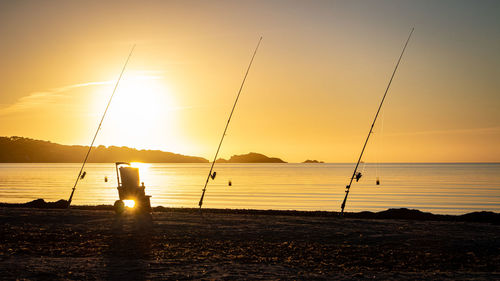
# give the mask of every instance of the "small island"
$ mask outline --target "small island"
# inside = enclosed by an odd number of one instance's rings
[[[217,159],[216,163],[288,163],[279,158],[272,157],[268,157],[262,154],[251,152],[247,154],[238,155],[234,155],[228,160],[221,158]]]
[[[312,160],[308,160],[310,159],[306,160],[303,162],[301,163],[324,163],[324,161]]]

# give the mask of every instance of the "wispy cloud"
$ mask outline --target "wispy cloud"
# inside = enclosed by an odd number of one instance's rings
[[[68,96],[70,91],[79,88],[95,86],[110,85],[116,83],[115,79],[107,81],[100,81],[80,83],[54,88],[44,91],[40,91],[34,92],[17,100],[16,102],[0,109],[0,116],[3,116],[28,110],[45,105],[51,104],[60,99]],[[158,80],[163,79],[163,71],[147,70],[142,71],[136,71],[129,74],[127,80],[131,81],[144,80]]]
[[[424,131],[414,132],[396,133],[386,134],[389,136],[413,135],[425,135],[446,134],[460,134],[477,133],[475,134],[484,133],[493,133],[500,132],[500,128],[498,125],[497,127],[493,127],[473,128],[460,129],[444,130],[434,130]]]
[[[46,91],[34,92],[17,100],[14,104],[8,105],[7,107],[0,109],[0,116],[2,116],[14,113],[25,111],[36,107],[41,106],[52,103],[56,100],[65,96],[64,92],[65,93],[71,90],[78,88],[93,86],[108,85],[114,83],[114,81],[99,81],[93,82],[80,83],[51,89]]]

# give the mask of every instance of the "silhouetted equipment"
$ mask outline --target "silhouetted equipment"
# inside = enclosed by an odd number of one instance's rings
[[[230,179],[228,182],[228,186],[232,186],[232,181]]]
[[[380,185],[380,181],[378,177],[376,180],[376,185]]]
[[[112,95],[111,95],[106,107],[94,136],[85,157],[78,175],[77,177],[70,196],[68,200],[68,207],[70,206],[75,190],[85,165],[87,161],[95,140],[100,129],[104,119],[118,86],[121,79],[128,63],[131,56],[135,47],[135,45],[133,45],[131,50],[128,56],[113,90]]]
[[[410,39],[415,28],[412,28],[408,37],[394,69],[387,86],[380,104],[376,113],[373,121],[371,125],[366,139],[359,157],[355,167],[351,178],[349,183],[346,187],[344,200],[341,205],[341,215],[343,215],[350,188],[354,179],[357,178],[357,170],[362,158],[365,149],[371,134],[376,121],[389,89],[393,79],[401,60]]]
[[[361,172],[357,172],[359,173],[356,173],[355,179],[356,177],[356,181],[357,183],[362,176],[362,173]]]
[[[104,178],[104,182],[108,182],[108,179],[106,175]]]
[[[86,175],[86,171],[85,171],[81,174],[80,179],[82,179],[83,180]]]
[[[217,158],[220,149],[224,138],[226,134],[230,121],[234,111],[242,90],[250,69],[260,44],[262,40],[262,36],[261,36],[256,47],[252,56],[241,84],[234,103],[228,119],[223,133],[216,152],[204,186],[201,197],[199,203],[199,208],[201,209],[208,182],[211,176],[213,168]]]
[[[215,171],[210,175],[212,176],[210,176],[212,180],[214,180],[216,176],[216,172]]]
[[[125,205],[123,200],[132,200],[135,202],[134,209],[140,212],[151,212],[150,198],[151,196],[145,194],[145,187],[144,183],[140,184],[139,169],[131,166],[128,162],[115,162],[117,176],[119,200],[115,201],[114,206],[115,212],[120,215],[125,209]]]

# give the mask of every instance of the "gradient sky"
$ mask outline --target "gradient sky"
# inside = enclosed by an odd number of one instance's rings
[[[410,29],[415,26],[415,31],[391,88],[364,160],[368,162],[500,162],[500,1],[265,1],[0,1],[0,136],[23,136],[65,144],[89,144],[132,44],[137,45],[96,142],[102,144],[161,150],[212,158],[246,67],[260,35],[264,38],[242,94],[220,154],[223,158],[252,151],[294,162],[315,159],[331,162],[352,162],[356,161],[379,102]]]

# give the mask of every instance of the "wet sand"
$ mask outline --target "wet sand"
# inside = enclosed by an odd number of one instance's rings
[[[111,210],[99,210],[95,208],[65,210],[0,207],[0,271],[4,280],[26,279],[47,280],[139,280],[162,279],[326,279],[398,279],[481,279],[485,280],[500,279],[500,225],[493,223],[481,223],[457,221],[341,218],[324,213],[311,213],[270,211],[248,212],[232,210],[205,210],[202,217],[195,209],[163,209],[152,214],[152,218],[130,214],[118,218]]]

